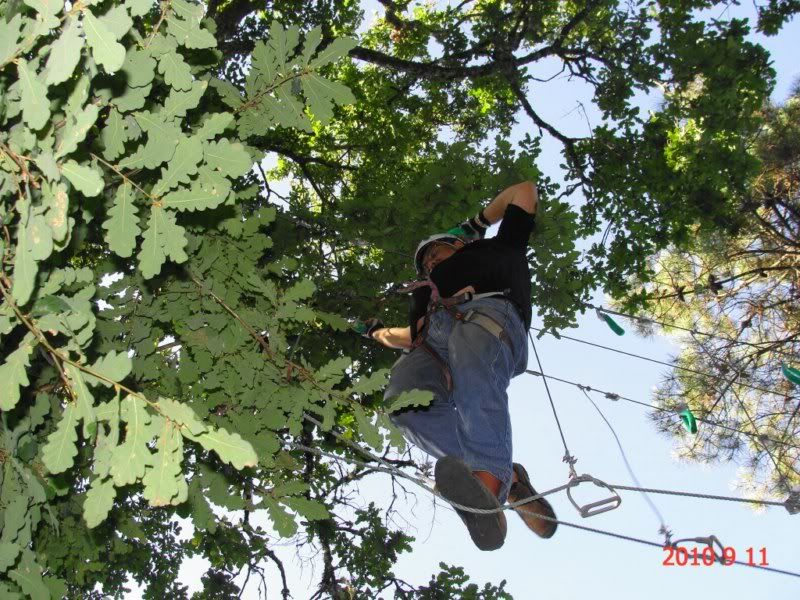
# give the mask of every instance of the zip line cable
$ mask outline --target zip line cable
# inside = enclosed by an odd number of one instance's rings
[[[674,413],[674,410],[660,407],[637,400],[612,392],[607,392],[600,389],[561,378],[551,375],[547,375],[547,378],[590,391],[601,393],[607,398],[614,401],[622,400],[645,407],[646,408],[669,413]],[[800,446],[768,437],[762,434],[757,434],[739,429],[711,420],[699,417],[695,417],[697,421],[704,423],[708,425],[724,429],[757,439],[761,437],[772,443],[794,449],[800,450]],[[525,373],[536,376],[542,377],[541,373],[534,370],[526,369]]]
[[[480,514],[490,514],[516,507],[570,487],[569,483],[514,503],[502,505],[499,509],[480,509],[454,504],[431,489],[424,480],[411,476],[360,445],[331,429],[327,431],[343,444],[355,450],[372,461],[377,462],[381,467],[380,471],[387,471],[400,477],[407,479],[442,498],[452,505],[459,509]],[[791,494],[786,501],[764,500],[751,498],[747,499],[717,495],[628,486],[609,486],[629,491],[647,492],[678,496],[748,503],[769,506],[783,506],[792,514],[800,511],[800,493]],[[377,468],[363,461],[347,457],[343,457],[317,449],[292,443],[295,448],[336,459],[354,463],[367,468]],[[321,431],[325,432],[323,424],[309,413],[304,413],[303,418],[317,426]]]
[[[374,461],[380,464],[380,468],[372,466],[365,462],[347,457],[342,457],[314,448],[294,443],[290,445],[294,448],[337,460],[343,460],[364,467],[392,474],[410,481],[436,496],[441,498],[458,509],[479,514],[492,514],[521,506],[570,487],[568,483],[513,503],[508,503],[498,508],[490,509],[479,509],[458,504],[446,499],[428,486],[424,480],[410,475],[378,456],[334,431],[329,431],[336,439]],[[321,422],[305,412],[303,418],[316,425],[321,431],[325,431]]]
[[[578,387],[590,401],[595,408],[599,413],[611,430],[616,440],[629,472],[639,487],[642,492],[641,486],[635,476],[627,460],[627,458],[617,435],[610,423],[599,408],[592,399],[585,391],[593,389],[591,387],[567,382]],[[780,468],[774,456],[764,441],[765,436],[757,435],[752,436],[762,447],[766,452],[779,474],[781,473]],[[799,501],[795,494],[791,494],[785,503],[776,503],[784,505],[791,514],[794,514],[795,504]],[[645,494],[645,496],[652,509],[657,513],[661,522],[661,532],[665,534],[668,541],[670,533],[663,521],[656,507]],[[748,418],[749,421],[754,430],[757,430],[756,425],[743,403],[736,394],[736,399]],[[535,374],[542,377],[546,387],[552,405],[552,398],[546,383],[547,376],[540,372],[538,373],[526,369],[525,373]],[[616,394],[611,394],[605,393],[606,397],[613,398],[621,398]],[[528,336],[533,345],[532,335],[529,329]],[[554,377],[555,380],[565,381]],[[797,472],[794,468],[792,471]],[[763,504],[762,501],[757,503]],[[794,445],[790,447],[796,448]],[[645,404],[643,403],[636,402],[640,404]],[[541,363],[539,365],[541,369]],[[741,433],[746,433],[742,431]]]
[[[716,376],[691,369],[674,364],[661,361],[647,357],[598,344],[564,335],[565,336],[558,336],[574,341],[597,347],[644,360],[673,367],[674,368],[687,371],[719,380],[727,380],[723,377]],[[761,446],[766,453],[778,473],[782,472],[780,471],[779,462],[763,441],[759,435],[753,437]],[[755,432],[757,428],[755,421],[752,417],[741,399],[734,393],[737,401],[740,407],[744,412]],[[779,393],[756,386],[754,386],[740,382],[738,385],[773,394],[779,395]],[[724,392],[717,401],[718,403],[724,395]],[[538,327],[530,329],[541,331]]]
[[[542,376],[545,387],[553,413],[565,450],[564,456],[562,460],[569,465],[570,476],[576,477],[577,475],[574,466],[577,461],[577,459],[571,455],[563,431],[552,396],[550,392],[546,377]],[[528,331],[528,338],[529,338],[535,354],[539,367],[543,372],[543,368],[534,342],[530,331]]]
[[[685,371],[715,379],[728,381],[725,377],[712,374],[696,370],[676,364],[647,357],[615,348],[569,336],[559,333],[557,339],[565,339],[618,353],[661,365],[672,367],[679,370]],[[775,391],[741,382],[736,385],[781,396],[786,396],[785,393]],[[545,330],[535,327],[530,328],[534,331],[544,331],[555,337],[555,335]]]
[[[581,390],[599,414],[610,430],[615,439],[628,473],[638,488],[642,487],[641,483],[635,473],[629,461],[619,438],[615,430],[599,407],[585,390]],[[642,494],[649,506],[659,520],[661,529],[659,531],[667,536],[669,531],[665,521],[664,517],[646,492],[642,491]]]
[[[779,506],[787,508],[787,501],[767,500],[733,497],[716,495],[688,492],[649,488],[638,487],[612,484],[611,486],[615,489],[645,493],[649,493],[670,495],[686,497],[734,502],[763,505],[766,506]],[[793,505],[790,501],[789,506]]]
[[[755,343],[728,338],[717,334],[713,334],[662,322],[646,317],[641,317],[619,312],[589,303],[585,303],[581,302],[580,305],[592,309],[641,322],[645,324],[657,324],[664,328],[672,328],[698,335],[702,335],[738,345],[744,345],[753,347],[763,351],[777,354],[795,359],[798,357],[778,349],[765,349],[760,346],[767,344],[774,344],[778,341],[772,341],[759,343]]]
[[[478,509],[461,505],[450,501],[433,490],[421,480],[402,471],[371,452],[334,431],[330,430],[331,434],[338,440],[381,465],[376,467],[365,462],[351,457],[340,456],[307,446],[293,443],[289,445],[294,449],[330,458],[337,461],[342,461],[398,476],[409,480],[456,509],[481,514],[488,514],[512,508],[567,488],[568,484],[511,504],[507,504],[497,509]],[[660,543],[631,536],[556,519],[542,514],[537,514],[539,518],[565,526],[619,539],[663,549],[665,545]],[[800,573],[734,560],[733,564],[800,578]],[[667,490],[648,490],[657,493],[666,493],[742,501],[742,499],[675,492],[671,492]],[[304,414],[304,418],[318,426],[322,430],[322,423],[308,414]],[[637,488],[619,486],[619,489],[641,490]],[[800,500],[795,499],[796,504],[800,505]],[[754,501],[760,503],[767,503],[767,501]]]
[[[557,523],[561,525],[578,529],[623,540],[664,549],[665,545],[659,543],[609,531],[551,518],[545,515],[536,515],[540,518]],[[772,567],[752,564],[738,560],[735,560],[731,563],[739,565],[800,578],[800,573],[779,569]]]

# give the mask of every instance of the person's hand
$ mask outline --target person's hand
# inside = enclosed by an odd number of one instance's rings
[[[466,242],[472,242],[485,237],[487,227],[484,227],[479,221],[479,215],[468,220],[449,230],[447,233],[451,234],[463,239]]]
[[[372,336],[378,329],[384,328],[383,322],[376,318],[372,318],[365,320],[356,320],[352,326],[352,330],[364,337],[369,339],[373,339]]]

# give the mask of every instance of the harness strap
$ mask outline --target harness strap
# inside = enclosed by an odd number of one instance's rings
[[[448,365],[430,345],[426,341],[429,322],[430,310],[425,314],[422,328],[412,343],[412,351],[420,347],[430,354],[441,370],[445,379],[446,384],[446,388],[449,393],[453,388],[452,374]]]
[[[432,303],[441,305],[447,308],[453,306],[475,300],[495,297],[509,300],[508,294],[510,293],[510,290],[504,290],[502,291],[482,293],[478,294],[471,292],[466,292],[458,295],[445,298],[439,298],[438,300],[432,299]]]
[[[474,309],[470,309],[463,317],[463,322],[471,322],[482,327],[491,334],[507,344],[511,350],[513,355],[514,351],[514,347],[510,337],[503,327],[493,318]]]
[[[446,386],[448,392],[453,391],[453,384],[452,375],[449,366],[429,344],[424,340],[420,345],[428,352],[437,363],[442,371],[445,378]]]
[[[451,307],[445,307],[456,319],[466,323],[472,323],[479,326],[503,342],[507,344],[513,355],[514,347],[510,337],[503,327],[492,317],[473,309],[462,313]],[[412,344],[413,349],[421,347],[431,355],[442,371],[446,384],[447,392],[453,391],[453,379],[449,364],[426,342],[430,311],[425,316],[422,329]]]
[[[443,298],[439,295],[437,286],[429,279],[422,281],[411,282],[402,286],[397,292],[402,293],[409,293],[421,287],[430,287],[432,292],[430,304],[424,316],[422,327],[412,343],[412,351],[420,347],[424,348],[431,356],[439,366],[445,379],[448,392],[453,390],[453,379],[449,366],[426,341],[430,315],[434,311],[441,307],[451,313],[454,318],[465,323],[469,322],[478,325],[508,345],[513,355],[514,347],[510,337],[501,325],[493,317],[472,309],[463,314],[454,307],[473,300],[494,297],[499,297],[510,301],[509,294],[509,289],[498,292],[491,292],[481,293],[467,292],[454,296]]]

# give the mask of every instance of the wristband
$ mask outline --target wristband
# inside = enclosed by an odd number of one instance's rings
[[[484,229],[488,229],[492,224],[487,220],[483,209],[474,217],[474,221],[481,227]]]
[[[476,216],[468,220],[466,224],[478,234],[482,237],[485,232],[487,228],[481,224]]]

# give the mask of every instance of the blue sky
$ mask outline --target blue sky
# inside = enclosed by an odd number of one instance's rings
[[[395,568],[396,576],[417,584],[426,583],[440,562],[463,566],[475,582],[507,580],[507,589],[516,599],[537,598],[563,600],[592,597],[626,599],[671,600],[676,596],[701,597],[795,599],[800,596],[800,580],[738,566],[663,567],[664,551],[564,527],[551,540],[540,540],[527,530],[516,515],[508,514],[509,532],[503,549],[485,554],[474,548],[459,518],[448,508],[420,491],[408,502],[398,501],[395,522],[417,538],[412,552],[402,556]],[[800,554],[797,550],[800,517],[777,507],[758,513],[741,504],[660,496],[651,496],[677,538],[715,535],[745,560],[747,548],[766,549],[770,566],[800,572]],[[737,464],[696,465],[676,460],[672,442],[658,434],[647,418],[647,409],[625,402],[612,402],[595,393],[593,397],[613,425],[643,486],[734,496]],[[652,389],[669,368],[548,336],[536,342],[544,372],[649,403]],[[563,450],[541,378],[525,375],[515,378],[509,390],[514,437],[515,460],[525,465],[537,489],[548,489],[566,482],[568,469],[561,461]],[[633,486],[612,435],[584,395],[574,387],[551,381],[550,388],[572,453],[578,458],[577,470],[609,482]],[[658,521],[640,495],[625,491],[620,509],[583,520],[561,492],[551,500],[560,519],[660,542]],[[585,116],[575,109],[579,100],[590,109],[591,97],[586,89],[562,79],[550,83],[546,94],[532,88],[529,96],[542,117],[566,133],[578,136],[588,133]],[[579,327],[562,333],[668,362],[679,352],[678,340],[659,337],[643,340],[624,319],[618,320],[628,332],[619,338],[590,312],[579,318]],[[783,102],[800,71],[797,60],[800,25],[796,19],[775,38],[752,36],[770,50],[779,79],[773,98]],[[279,548],[296,598],[308,597],[318,579],[321,569],[294,557],[294,547]],[[375,474],[358,485],[361,501],[387,507],[393,490],[388,476]],[[559,180],[560,146],[545,137],[540,165],[545,174]],[[204,569],[203,561],[193,561],[182,569],[182,579],[194,590]],[[363,0],[367,24],[383,10],[375,0]],[[527,118],[521,115],[513,140],[535,131]],[[270,597],[279,597],[279,578],[274,568],[269,569]],[[603,492],[580,488],[577,495],[586,502],[600,498]],[[753,7],[749,5],[730,8],[736,16],[753,16]],[[657,98],[638,98],[642,108],[656,108]],[[255,586],[250,586],[244,598],[258,598]],[[597,293],[593,303],[606,304],[603,294]],[[531,350],[529,368],[539,370]],[[541,325],[534,307],[534,327]],[[589,121],[597,124],[596,115],[589,112]],[[539,75],[549,75],[546,64]],[[721,10],[708,16],[721,16]]]

